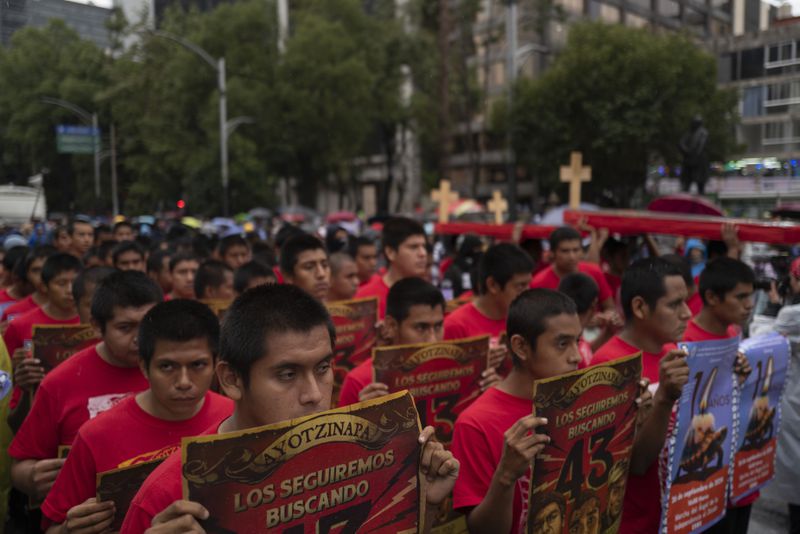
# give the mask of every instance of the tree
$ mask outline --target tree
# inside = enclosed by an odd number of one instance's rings
[[[675,34],[656,35],[648,30],[598,23],[581,23],[571,27],[567,45],[546,73],[538,80],[520,80],[516,88],[511,118],[514,148],[519,162],[546,187],[555,188],[558,183],[558,167],[568,161],[570,150],[582,151],[585,162],[593,167],[593,181],[587,189],[593,196],[609,195],[625,204],[635,190],[643,185],[648,165],[658,161],[671,165],[680,162],[677,146],[693,115],[701,114],[710,133],[708,149],[711,160],[720,160],[735,150],[734,127],[738,118],[735,111],[737,99],[735,92],[716,88],[716,60],[685,35]]]

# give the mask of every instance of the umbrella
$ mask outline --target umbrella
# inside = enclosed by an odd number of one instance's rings
[[[546,212],[539,223],[540,225],[553,226],[560,226],[564,225],[564,212],[570,208],[567,204],[553,208]],[[580,203],[579,208],[580,211],[598,211],[599,207],[593,204],[587,203]]]
[[[256,218],[264,219],[268,219],[272,216],[272,212],[268,209],[263,207],[257,207],[250,210],[249,213],[251,217]]]
[[[326,218],[326,222],[330,223],[351,222],[357,220],[357,216],[353,211],[342,210],[344,211],[339,211],[329,214]]]
[[[715,216],[724,216],[722,209],[715,204],[703,198],[694,196],[687,194],[680,193],[661,197],[651,201],[647,208],[650,211]]]
[[[186,216],[181,219],[181,223],[186,226],[193,229],[197,229],[202,226],[202,222],[194,217]]]
[[[472,199],[459,199],[458,201],[450,205],[448,210],[449,214],[459,217],[469,214],[476,214],[486,212],[482,204]]]
[[[278,212],[283,220],[289,222],[297,222],[312,221],[320,217],[316,211],[310,208],[303,206],[299,206],[286,206],[279,209]]]

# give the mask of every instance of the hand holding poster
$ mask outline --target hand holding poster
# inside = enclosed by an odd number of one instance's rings
[[[410,394],[403,392],[281,423],[232,433],[182,439],[183,498],[203,504],[210,513],[210,518],[202,524],[207,533],[281,532],[289,534],[345,532],[396,533],[415,533],[422,517],[419,484],[420,445],[418,439],[420,431],[419,420]]]
[[[114,522],[109,527],[112,532],[117,532],[121,529],[123,521],[133,499],[147,477],[163,462],[163,458],[156,460],[137,464],[96,474],[96,493],[97,501],[113,501],[115,510]]]
[[[737,397],[734,393],[735,385],[733,370],[738,350],[739,337],[729,339],[687,343],[681,343],[679,347],[688,353],[687,362],[690,370],[689,379],[677,404],[677,414],[673,430],[668,440],[668,453],[665,497],[662,508],[662,527],[668,534],[700,532],[718,521],[725,513],[727,500],[726,495]]]
[[[731,500],[736,501],[756,490],[772,479],[775,473],[775,459],[780,420],[781,395],[784,389],[790,358],[790,348],[788,340],[779,334],[770,334],[747,339],[741,343],[740,349],[746,356],[753,370],[742,385],[738,414],[738,428],[734,458]]]
[[[32,333],[33,357],[38,358],[47,373],[74,354],[97,343],[99,340],[93,327],[87,324],[79,325],[34,325]]]
[[[528,534],[543,534],[547,532],[593,532],[616,533],[620,522],[629,463],[636,427],[636,400],[639,395],[642,364],[640,353],[611,362],[540,381],[534,383],[534,414],[548,419],[548,424],[544,429],[551,439],[534,463],[529,493]]]
[[[435,428],[438,441],[447,446],[451,443],[456,417],[480,395],[480,382],[482,373],[486,369],[489,350],[489,335],[470,338],[445,342],[384,347],[375,348],[373,355],[373,365],[374,381],[386,384],[391,393],[407,389],[413,396],[423,426],[431,425]]]
[[[370,356],[377,339],[378,298],[368,298],[325,303],[336,328],[336,344],[333,361],[334,377],[336,387],[334,397],[338,399],[338,389],[342,384],[347,373]]]

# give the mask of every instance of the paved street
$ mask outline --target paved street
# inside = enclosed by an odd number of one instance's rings
[[[756,503],[752,511],[748,530],[749,534],[784,534],[788,533],[788,514],[785,502],[779,500],[779,496],[775,495],[768,487]]]

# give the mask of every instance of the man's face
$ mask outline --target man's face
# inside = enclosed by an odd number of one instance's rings
[[[45,258],[36,258],[30,264],[26,275],[29,283],[35,290],[40,291],[42,290],[42,283],[41,276],[42,268],[45,262]]]
[[[533,523],[533,534],[562,534],[563,526],[563,520],[559,506],[555,503],[548,503],[535,517]]]
[[[53,243],[56,249],[60,252],[68,252],[71,248],[72,243],[72,239],[67,231],[61,230],[57,232]]]
[[[581,507],[573,511],[570,521],[569,534],[599,534],[600,530],[600,517],[599,504],[596,498],[592,498],[584,503]]]
[[[682,276],[666,276],[664,282],[666,293],[658,300],[654,309],[650,310],[649,306],[645,305],[644,323],[654,341],[662,345],[668,343],[677,342],[682,339],[688,321],[691,317],[691,312],[686,303],[688,292]]]
[[[426,239],[422,234],[409,237],[400,244],[397,250],[386,247],[386,254],[392,268],[396,271],[400,278],[413,277],[417,277],[424,278],[426,273],[427,261]]]
[[[265,425],[313,414],[330,408],[333,385],[333,374],[331,363],[333,355],[330,336],[326,325],[319,325],[306,332],[291,331],[271,334],[266,344],[266,353],[252,365],[248,385],[231,388],[226,386],[225,391],[236,403],[236,413],[240,428]]]
[[[113,307],[113,317],[106,322],[105,329],[101,336],[112,358],[120,365],[126,367],[137,367],[139,362],[137,338],[139,325],[144,316],[156,303],[152,303],[139,307]]]
[[[517,273],[501,288],[498,283],[489,284],[489,292],[500,304],[506,315],[511,304],[516,297],[529,288],[532,278],[532,273]]]
[[[203,297],[214,300],[231,300],[235,298],[235,294],[233,284],[234,275],[232,271],[225,270],[223,276],[223,284],[217,287],[207,287],[206,292],[208,294]]]
[[[71,236],[71,248],[82,257],[91,247],[93,242],[93,229],[91,225],[87,223],[74,223],[73,228],[73,232]]]
[[[211,349],[206,337],[185,341],[157,340],[153,357],[147,369],[142,369],[148,378],[152,395],[159,409],[158,418],[176,421],[189,419],[197,413],[199,406],[210,386],[214,375],[214,362]],[[144,362],[139,363],[144,368]]]
[[[330,268],[326,251],[322,249],[314,249],[301,252],[298,256],[293,271],[292,276],[287,278],[288,282],[301,288],[314,297],[321,301],[326,300],[330,287]]]
[[[179,261],[171,273],[172,283],[172,293],[176,298],[195,299],[194,286],[194,281],[196,273],[199,267],[199,263],[195,260]]]
[[[145,264],[144,257],[138,252],[134,250],[130,250],[119,254],[115,267],[122,271],[132,270],[135,271],[145,272]]]
[[[376,271],[377,263],[377,249],[375,245],[362,245],[358,247],[355,259],[357,267],[358,276],[361,283],[365,283],[373,276]]]
[[[353,261],[344,261],[339,267],[337,272],[331,275],[331,283],[329,295],[331,300],[347,300],[353,298],[359,287],[359,278],[356,263]]]
[[[578,342],[582,329],[577,314],[562,314],[545,319],[546,330],[536,338],[536,347],[530,348],[526,342],[524,351],[525,358],[524,365],[532,376],[538,379],[550,378],[576,370],[581,358],[578,348]],[[516,353],[521,352],[516,349],[515,336],[511,341]]]
[[[134,241],[134,234],[132,228],[124,225],[115,229],[112,235],[113,239],[118,242],[129,241]]]
[[[233,245],[227,249],[222,259],[230,268],[235,270],[251,260],[251,251],[248,247],[241,245]]]
[[[715,302],[713,308],[715,312],[725,323],[730,324],[743,325],[749,318],[754,307],[753,296],[754,290],[753,285],[739,282],[734,289],[725,294],[724,299],[720,300],[714,295]]]
[[[58,274],[47,283],[46,288],[46,293],[49,303],[54,307],[63,313],[72,315],[77,313],[77,310],[72,293],[72,285],[78,273],[75,271],[66,271]]]
[[[81,324],[89,324],[91,321],[91,302],[97,286],[96,284],[87,281],[84,285],[84,295],[82,296],[77,304],[77,310]]]
[[[560,242],[553,252],[553,263],[558,272],[562,274],[567,274],[577,272],[579,262],[583,256],[583,252],[580,240],[566,240]]]
[[[615,482],[609,486],[608,502],[607,507],[608,515],[614,520],[621,515],[624,497],[625,483],[625,477]]]
[[[391,344],[403,345],[408,344],[439,342],[443,341],[443,331],[444,311],[442,306],[429,306],[425,304],[411,305],[408,317],[399,323],[391,316],[386,316],[387,337]]]

